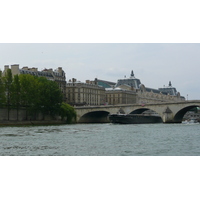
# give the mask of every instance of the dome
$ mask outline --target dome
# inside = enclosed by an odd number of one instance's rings
[[[140,79],[135,78],[133,71],[132,69],[130,78],[120,79],[118,80],[116,86],[114,87],[117,87],[121,85],[128,85],[136,89],[139,89],[139,85],[141,84]]]

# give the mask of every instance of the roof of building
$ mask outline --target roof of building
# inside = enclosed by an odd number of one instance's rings
[[[160,92],[169,94],[173,96],[177,95],[177,91],[175,87],[172,87],[172,85],[171,81],[169,81],[169,85],[166,87],[160,88],[158,89]]]
[[[130,78],[126,78],[126,77],[123,79],[118,79],[117,83],[115,87],[117,87],[121,85],[125,85],[125,84],[135,88],[135,89],[139,89],[139,87],[141,83],[140,79],[136,78],[135,77],[132,69],[131,73]]]
[[[95,80],[99,86],[101,86],[105,88],[111,88],[117,84],[114,82],[103,80],[98,79],[96,78]]]

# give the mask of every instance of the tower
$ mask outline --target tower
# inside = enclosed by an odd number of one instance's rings
[[[132,69],[131,74],[131,78],[134,78],[134,74]]]

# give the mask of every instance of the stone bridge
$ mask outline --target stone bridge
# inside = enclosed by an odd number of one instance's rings
[[[89,106],[75,107],[75,109],[77,113],[77,122],[80,123],[104,123],[109,122],[108,115],[111,114],[115,114],[119,112],[119,110],[123,110],[126,114],[139,114],[147,110],[151,110],[155,112],[162,118],[164,124],[165,123],[181,123],[184,115],[185,115],[185,113],[193,108],[200,107],[200,100],[191,100],[189,101],[174,102],[164,103],[148,104],[144,105],[132,104],[114,105],[96,106]]]

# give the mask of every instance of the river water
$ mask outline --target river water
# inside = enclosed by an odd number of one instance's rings
[[[107,124],[78,124],[68,125],[46,126],[0,127],[0,155],[3,156],[200,156],[200,124],[139,124],[123,125],[111,124]]]

